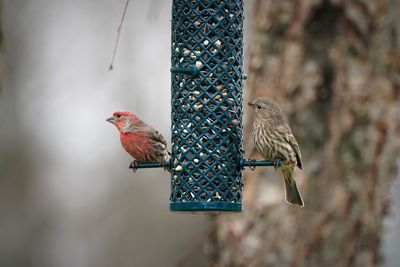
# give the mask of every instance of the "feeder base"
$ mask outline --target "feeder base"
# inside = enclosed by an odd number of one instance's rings
[[[242,204],[240,203],[223,203],[219,202],[215,203],[207,202],[180,202],[178,203],[170,203],[170,211],[192,212],[242,212]]]

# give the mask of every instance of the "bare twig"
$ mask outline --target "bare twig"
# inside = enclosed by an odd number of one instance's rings
[[[112,60],[109,67],[109,71],[113,70],[113,66],[117,50],[119,40],[120,36],[120,34],[122,26],[124,20],[128,5],[130,1],[131,0],[127,0],[125,6],[121,20],[121,21],[118,27],[117,31],[117,35],[116,39],[113,53]]]

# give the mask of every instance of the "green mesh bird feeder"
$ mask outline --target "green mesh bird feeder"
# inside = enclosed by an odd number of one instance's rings
[[[172,0],[171,71],[171,102],[172,138],[171,159],[169,163],[171,170],[171,188],[170,211],[189,211],[194,212],[215,211],[242,212],[242,190],[243,184],[242,171],[245,166],[273,166],[273,162],[248,160],[243,159],[242,139],[243,65],[243,0]],[[137,168],[162,167],[159,163],[141,163]]]
[[[242,107],[243,51],[243,6],[241,0],[173,0],[172,7],[172,48],[171,52],[172,106],[172,155],[171,159],[172,171],[170,210],[175,211],[231,211],[236,212],[242,210],[242,187],[243,183],[240,164],[243,156],[242,147]]]

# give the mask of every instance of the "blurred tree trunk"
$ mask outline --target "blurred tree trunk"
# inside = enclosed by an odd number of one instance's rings
[[[255,172],[246,172],[244,197],[245,213],[238,215],[223,215],[212,219],[213,225],[207,245],[207,251],[211,266],[307,266],[377,266],[381,261],[380,248],[382,229],[382,220],[389,208],[388,193],[396,171],[395,160],[400,155],[400,3],[396,0],[326,0],[306,0],[290,1],[256,0],[251,22],[252,32],[248,56],[248,77],[245,100],[259,96],[269,96],[278,100],[284,108],[302,150],[304,170],[295,173],[305,202],[304,209],[285,204],[283,185],[276,172],[259,167]],[[245,109],[245,147],[250,156],[254,146],[249,140],[253,116],[252,111]]]

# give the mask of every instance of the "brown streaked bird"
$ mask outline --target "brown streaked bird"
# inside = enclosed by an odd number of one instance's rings
[[[145,123],[133,113],[126,111],[118,111],[113,113],[112,117],[105,120],[115,125],[119,132],[120,136],[120,140],[123,147],[134,159],[130,166],[135,172],[138,162],[159,162],[169,171],[166,165],[169,160],[169,153],[167,150],[167,143],[163,136],[155,129]]]
[[[293,173],[296,166],[302,169],[301,154],[299,146],[285,118],[282,110],[279,104],[271,99],[266,97],[260,97],[248,103],[248,105],[253,109],[254,109],[257,115],[253,125],[252,136],[254,142],[257,149],[261,154],[265,160],[277,162],[277,160],[281,160],[281,167],[284,179],[285,189],[285,198],[288,203],[294,204],[303,207],[304,203],[296,184]]]

